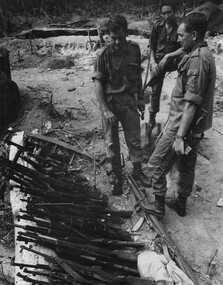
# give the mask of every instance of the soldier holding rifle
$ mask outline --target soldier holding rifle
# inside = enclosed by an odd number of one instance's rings
[[[141,167],[142,155],[140,128],[140,116],[137,110],[144,111],[145,105],[143,100],[141,70],[141,55],[139,45],[131,41],[127,41],[127,21],[122,15],[117,15],[109,20],[108,25],[111,43],[100,50],[95,63],[93,79],[94,81],[96,95],[101,108],[102,121],[108,152],[108,157],[111,161],[114,178],[114,184],[113,195],[122,195],[122,177],[120,151],[120,146],[118,130],[118,123],[120,122],[123,128],[126,142],[129,150],[129,155],[133,166],[133,170],[132,174],[135,179],[140,181],[145,186],[149,186],[148,178],[143,172]]]

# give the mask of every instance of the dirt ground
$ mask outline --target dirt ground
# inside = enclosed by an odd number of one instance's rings
[[[67,142],[78,145],[85,151],[100,157],[106,156],[98,104],[95,96],[93,83],[91,79],[93,64],[96,53],[88,49],[87,37],[76,36],[51,38],[42,40],[33,40],[34,54],[31,53],[29,40],[9,40],[4,43],[10,51],[12,70],[12,78],[19,86],[21,93],[23,109],[21,112],[21,116],[13,126],[15,130],[31,131],[37,129],[42,133],[46,131],[49,125],[53,130],[57,129],[58,138]],[[172,210],[167,208],[163,222],[167,230],[199,279],[201,285],[208,284],[223,284],[223,230],[222,207],[217,207],[217,202],[222,192],[223,172],[223,99],[221,91],[223,84],[223,52],[216,53],[216,44],[221,37],[208,39],[216,60],[217,70],[217,77],[214,120],[212,129],[206,133],[200,148],[196,170],[196,178],[193,192],[188,202],[186,217],[181,218]],[[125,187],[125,194],[120,197],[112,197],[104,167],[98,169],[96,186],[109,196],[111,206],[128,209],[132,207],[132,202],[128,194],[128,187]],[[177,75],[173,73],[166,77],[162,94],[161,111],[158,116],[158,122],[163,125],[167,117],[171,92]],[[206,276],[208,266],[212,253],[217,249],[215,278],[211,280]],[[127,173],[131,171],[131,165],[128,158],[127,148],[123,138],[121,130],[122,151],[125,157],[126,165],[123,171]],[[56,64],[50,60],[60,58],[62,67],[66,56],[66,62],[70,60],[75,64],[68,68],[54,69]],[[0,245],[0,258],[13,256],[13,251],[9,252],[9,248]],[[147,40],[140,37],[130,37],[139,43],[144,54],[146,51]],[[173,170],[172,181],[169,187],[169,196],[176,188],[175,182],[176,174]],[[141,230],[145,238],[152,231],[144,224]],[[133,224],[138,218],[135,213]],[[146,112],[145,121],[149,119]],[[92,173],[89,173],[89,178],[92,179]],[[146,61],[142,65],[146,68]]]

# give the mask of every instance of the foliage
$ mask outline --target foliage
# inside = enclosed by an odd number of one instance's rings
[[[156,10],[163,1],[151,0],[74,0],[76,1],[70,0],[0,0],[0,7],[4,11],[6,11],[11,14],[23,13],[30,16],[38,16],[45,15],[58,17],[64,14],[68,14],[72,13],[79,14],[82,16],[96,16],[100,15],[103,16],[107,13],[112,12],[121,12],[125,11],[125,13],[139,12],[139,10],[143,13],[147,11]],[[196,5],[197,6],[204,2],[204,0],[169,0],[164,2],[174,4],[175,7],[182,7],[183,2],[187,7]],[[215,2],[222,2],[221,0],[219,1],[215,0]]]

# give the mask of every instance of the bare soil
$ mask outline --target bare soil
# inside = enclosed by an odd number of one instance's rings
[[[13,126],[14,130],[24,130],[28,132],[37,129],[43,134],[47,129],[47,121],[52,123],[51,129],[57,130],[57,137],[67,142],[78,145],[83,150],[98,157],[105,157],[105,148],[101,124],[99,107],[94,92],[94,87],[91,78],[96,52],[86,49],[88,38],[70,36],[31,41],[35,51],[30,49],[30,40],[9,40],[4,43],[10,51],[12,67],[12,78],[20,87],[23,108],[21,115]],[[202,142],[199,152],[194,189],[188,203],[186,217],[181,218],[172,210],[167,208],[163,223],[199,279],[201,285],[208,284],[223,284],[223,223],[222,214],[223,208],[217,206],[217,202],[222,192],[223,172],[223,100],[221,88],[223,84],[223,53],[216,54],[216,46],[220,37],[209,39],[216,61],[218,78],[217,79],[213,128],[207,132]],[[106,165],[97,169],[96,186],[110,198],[110,205],[119,209],[131,209],[134,204],[125,185],[125,195],[113,198],[106,174]],[[162,126],[167,117],[171,93],[177,73],[172,73],[166,77],[162,94],[161,111],[158,117],[158,121]],[[215,279],[210,280],[206,275],[209,261],[212,254],[217,248]],[[2,243],[0,247],[0,261],[8,262],[9,256],[13,257],[13,251],[9,249],[10,243],[6,246]],[[131,163],[129,162],[127,148],[121,131],[120,130],[122,150],[126,161],[126,165],[123,171],[128,174],[131,170]],[[145,223],[141,229],[141,239],[151,239],[155,235]],[[177,174],[174,169],[171,174],[172,180],[169,190],[169,195],[172,195],[176,188],[176,180]],[[146,51],[147,40],[140,37],[130,37],[140,44],[144,55]],[[126,229],[130,229],[139,218],[135,212],[131,222],[126,224]],[[93,183],[93,174],[90,172],[86,174]],[[74,63],[73,67],[67,64],[70,60]],[[60,69],[58,69],[58,57],[60,61]],[[4,274],[10,279],[10,273]],[[149,119],[146,112],[145,121]],[[142,64],[146,69],[146,61]],[[2,284],[4,284],[4,277],[2,277]]]

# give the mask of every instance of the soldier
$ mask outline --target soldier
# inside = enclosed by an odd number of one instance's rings
[[[108,21],[108,27],[111,43],[100,50],[95,63],[94,70],[94,74],[92,78],[94,81],[96,95],[101,108],[102,121],[108,152],[107,156],[111,162],[114,179],[113,195],[122,195],[122,177],[120,151],[120,146],[118,130],[118,123],[120,122],[123,128],[126,142],[129,150],[129,155],[133,165],[133,170],[132,174],[135,179],[140,181],[145,186],[149,186],[149,182],[141,167],[142,155],[140,129],[140,117],[138,111],[144,111],[145,105],[143,100],[142,91],[141,64],[141,56],[140,49],[137,43],[126,40],[127,34],[127,21],[122,15],[117,15]]]
[[[2,134],[5,130],[8,124],[15,120],[17,117],[19,113],[20,107],[20,97],[19,90],[17,84],[13,81],[11,79],[11,75],[9,58],[9,54],[8,50],[2,47],[0,47],[0,134]]]
[[[150,40],[151,52],[151,58],[150,63],[151,71],[153,72],[162,59],[168,54],[179,49],[181,47],[177,41],[177,29],[178,27],[174,12],[174,8],[169,4],[163,3],[160,9],[161,14],[161,18],[156,22],[153,28]],[[149,129],[151,132],[155,125],[156,121],[155,122],[156,115],[159,111],[160,107],[160,98],[164,79],[165,75],[165,72],[161,72],[156,80],[156,81],[152,87],[152,91],[150,96],[149,119]],[[168,71],[168,67],[171,71],[171,66],[172,62],[171,62],[169,67],[167,63],[164,70]],[[179,51],[179,56],[181,53]]]
[[[174,88],[172,94],[168,119],[161,136],[152,155],[149,160],[149,167],[152,172],[152,186],[155,197],[155,203],[150,203],[147,208],[148,212],[155,215],[160,219],[164,216],[165,210],[165,197],[167,189],[166,180],[166,175],[176,160],[179,172],[178,193],[178,198],[170,204],[176,211],[179,216],[186,216],[186,202],[192,191],[194,180],[196,159],[197,157],[197,149],[205,131],[212,127],[213,108],[214,92],[216,76],[216,70],[214,58],[204,39],[207,27],[207,21],[205,15],[200,13],[191,13],[183,19],[182,23],[178,26],[178,39],[184,51],[188,53],[183,59],[178,68],[178,77]]]

